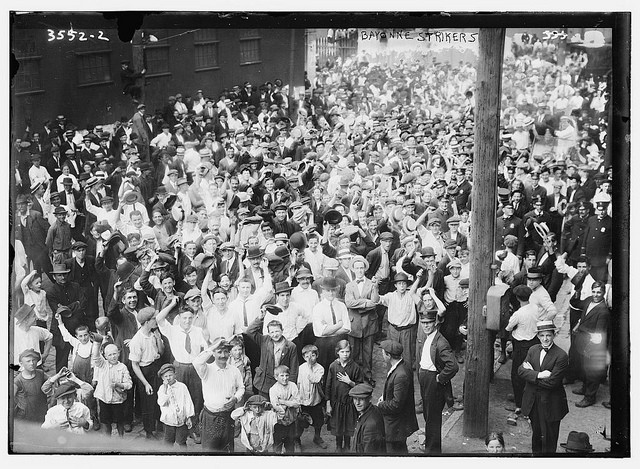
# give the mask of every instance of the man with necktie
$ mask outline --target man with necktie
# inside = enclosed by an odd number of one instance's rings
[[[556,328],[552,320],[544,320],[536,323],[537,336],[541,343],[530,347],[524,362],[518,369],[518,376],[526,381],[522,404],[522,414],[530,418],[532,429],[532,451],[533,455],[550,454],[556,453],[560,422],[568,412],[568,407],[566,395],[562,382],[568,365],[568,357],[565,351],[554,343]]]
[[[169,305],[161,310],[156,317],[157,324],[161,332],[168,339],[174,359],[176,379],[186,385],[193,401],[195,411],[194,424],[192,428],[192,437],[197,444],[201,441],[198,426],[198,419],[203,406],[202,382],[193,365],[193,358],[197,357],[207,346],[202,329],[193,325],[194,311],[189,307],[182,308],[173,325],[166,320],[167,315],[177,304],[179,299],[176,295]]]
[[[348,309],[351,328],[348,338],[352,351],[352,359],[362,367],[366,379],[371,385],[372,379],[373,355],[374,338],[379,329],[377,320],[376,307],[379,299],[378,286],[364,276],[369,267],[369,263],[363,256],[357,256],[350,260],[350,269],[356,279],[346,285],[345,294],[345,304]]]
[[[314,307],[312,315],[313,331],[316,338],[315,345],[319,348],[318,361],[325,369],[325,376],[331,363],[335,360],[335,347],[338,341],[346,339],[348,334],[351,330],[351,324],[349,314],[344,303],[337,301],[336,297],[338,288],[338,281],[333,277],[324,277],[321,282],[322,296],[322,300]]]

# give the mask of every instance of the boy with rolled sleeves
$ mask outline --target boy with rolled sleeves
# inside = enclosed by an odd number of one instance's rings
[[[94,377],[95,389],[94,396],[98,400],[101,423],[105,425],[105,433],[110,437],[112,433],[112,423],[116,424],[118,435],[123,438],[125,420],[124,403],[127,398],[127,390],[131,389],[133,385],[132,380],[126,365],[119,361],[120,353],[116,345],[110,343],[104,347],[104,357],[100,354],[101,344],[109,342],[109,337],[95,333],[92,349],[92,362],[94,369]]]
[[[278,365],[274,370],[274,375],[277,381],[269,390],[269,394],[271,405],[278,415],[278,420],[274,427],[274,448],[276,453],[281,453],[283,446],[287,454],[292,454],[295,449],[295,441],[296,423],[300,407],[300,403],[297,384],[289,381],[290,375],[288,366],[284,365]]]

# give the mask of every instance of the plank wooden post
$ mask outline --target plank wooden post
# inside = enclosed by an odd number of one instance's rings
[[[135,30],[132,40],[132,66],[136,73],[140,73],[145,68],[144,61],[143,33],[142,29]],[[136,79],[136,86],[140,86],[140,96],[137,100],[141,103],[145,103],[145,77],[143,76]]]
[[[505,33],[505,29],[479,28],[479,50],[475,118],[475,155],[473,165],[472,217],[473,223],[471,232],[469,312],[464,391],[464,413],[463,436],[476,438],[484,437],[488,429],[489,384],[493,360],[493,346],[483,313],[487,292],[492,283],[492,269],[496,217],[498,150],[502,67]]]

